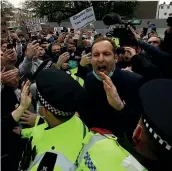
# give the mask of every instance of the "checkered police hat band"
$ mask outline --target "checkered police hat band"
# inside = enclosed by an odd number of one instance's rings
[[[51,68],[49,67],[51,66],[53,62],[51,61],[49,61],[44,68],[45,69]]]
[[[49,111],[55,115],[62,116],[70,116],[74,115],[75,112],[64,112],[59,110],[55,108],[46,101],[39,92],[38,90],[37,92],[38,96],[40,101],[45,108]]]
[[[162,137],[158,135],[153,129],[147,121],[148,120],[144,119],[143,118],[144,124],[148,130],[152,135],[155,140],[161,145],[165,147],[168,151],[172,150],[172,146],[167,143],[166,141],[161,138]]]

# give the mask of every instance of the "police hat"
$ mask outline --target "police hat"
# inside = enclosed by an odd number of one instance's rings
[[[143,121],[145,125],[149,132],[155,140],[156,141],[166,149],[169,151],[172,150],[172,80],[164,79],[156,79],[147,83],[141,87],[140,91],[140,95],[141,101],[144,111],[143,117]]]
[[[37,69],[32,78],[34,80],[36,76],[41,70],[50,68],[52,66],[53,62],[51,59],[52,58],[47,58],[49,59],[44,60],[41,64]]]
[[[40,71],[36,76],[36,81],[38,98],[41,104],[49,111],[55,115],[64,116],[69,116],[74,114],[75,112],[80,110],[80,108],[84,103],[86,95],[85,88],[81,87],[79,83],[70,76],[65,73],[65,72],[58,69],[52,68],[48,69],[45,69]]]
[[[52,58],[49,58],[47,59],[41,63],[41,64],[37,69],[33,76],[32,77],[32,83],[30,87],[30,92],[31,92],[33,97],[36,99],[37,99],[37,87],[35,81],[36,76],[41,70],[50,68],[52,66],[53,62],[51,59]]]

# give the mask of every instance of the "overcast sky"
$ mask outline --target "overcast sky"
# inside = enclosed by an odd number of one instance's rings
[[[20,7],[21,2],[25,1],[23,0],[7,0],[10,2],[16,7]],[[172,1],[172,0],[160,0],[160,3],[166,2],[167,5],[168,3],[169,5],[170,1]],[[153,1],[155,0],[150,0]],[[143,0],[143,1],[144,1],[145,0]]]

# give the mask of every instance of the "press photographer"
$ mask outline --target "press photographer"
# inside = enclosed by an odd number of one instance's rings
[[[142,22],[142,20],[137,19],[133,18],[132,20],[122,20],[122,19],[119,14],[113,13],[112,14],[108,14],[103,17],[103,20],[104,24],[110,26],[110,25],[114,25],[116,26],[112,28],[114,29],[109,33],[114,37],[119,38],[119,42],[120,46],[129,45],[133,44],[134,39],[133,35],[128,27],[129,26],[133,27],[134,30],[136,25],[140,25]]]

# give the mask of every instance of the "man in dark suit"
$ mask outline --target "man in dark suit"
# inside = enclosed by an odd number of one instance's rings
[[[85,83],[85,87],[87,92],[88,98],[88,102],[86,108],[87,109],[86,114],[81,114],[81,119],[90,127],[97,127],[110,130],[115,135],[119,137],[123,137],[124,131],[129,138],[132,138],[132,133],[137,124],[140,117],[140,113],[141,109],[139,101],[138,93],[138,89],[143,81],[143,77],[135,73],[127,71],[123,71],[116,67],[116,44],[111,40],[103,37],[98,39],[93,43],[92,47],[91,64],[92,64],[93,72],[87,75]],[[102,77],[101,72],[102,72],[110,77],[113,83],[116,87],[116,92],[113,93],[116,98],[116,103],[113,108],[109,104],[107,99]]]

